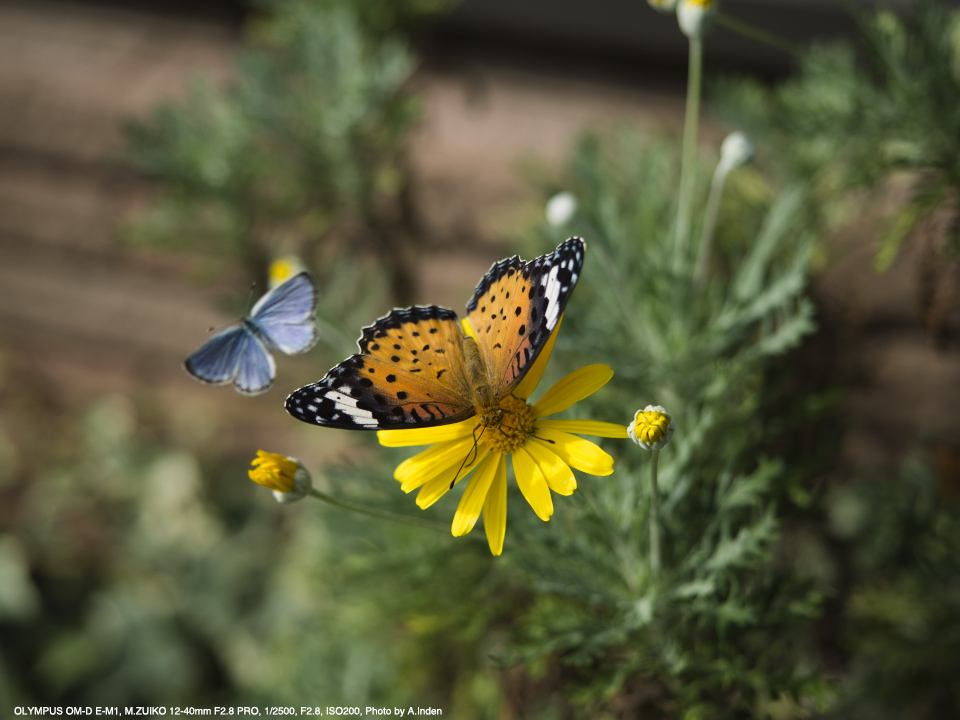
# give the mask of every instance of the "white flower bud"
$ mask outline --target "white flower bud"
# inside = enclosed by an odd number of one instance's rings
[[[682,32],[689,38],[702,38],[716,10],[717,4],[714,0],[680,0],[677,9],[678,23]]]
[[[572,219],[576,212],[578,206],[576,198],[572,193],[564,191],[556,194],[548,200],[545,211],[547,221],[551,226],[558,227],[564,226]]]
[[[753,144],[744,133],[738,131],[729,134],[723,141],[721,145],[721,156],[719,167],[723,168],[723,172],[728,172],[733,169],[744,165],[752,159],[755,149]]]

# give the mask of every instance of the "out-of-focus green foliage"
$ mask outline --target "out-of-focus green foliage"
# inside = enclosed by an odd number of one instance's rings
[[[184,103],[163,105],[150,120],[129,127],[132,155],[138,167],[163,181],[155,205],[131,233],[140,242],[187,248],[223,263],[239,259],[259,277],[273,256],[296,251],[306,258],[333,227],[359,223],[363,232],[353,234],[377,249],[392,277],[393,291],[404,299],[411,291],[413,281],[403,252],[409,208],[405,207],[405,138],[418,113],[415,101],[403,88],[415,64],[410,52],[395,35],[370,36],[347,3],[297,0],[272,5],[276,11],[254,28],[255,47],[238,57],[234,80],[223,90],[204,79],[195,80]],[[371,12],[384,3],[372,3]]]
[[[834,488],[828,497],[829,529],[838,551],[835,561],[841,564],[848,597],[838,643],[850,656],[850,672],[844,681],[845,691],[830,717],[843,718],[948,718],[960,716],[960,692],[955,681],[956,658],[960,652],[960,506],[947,483],[956,482],[956,474],[937,477],[929,463],[914,460],[905,464],[899,477],[868,477]]]
[[[308,503],[281,509],[245,477],[249,457],[231,458],[209,450],[212,434],[231,427],[231,419],[206,409],[164,419],[120,396],[109,396],[20,448],[23,469],[6,489],[8,510],[0,526],[0,705],[185,705],[356,705],[396,703],[464,710],[457,717],[496,717],[497,683],[488,660],[476,650],[490,642],[487,620],[503,611],[495,600],[483,615],[467,616],[465,598],[481,594],[490,563],[485,546],[466,542],[451,553],[452,540],[438,533],[382,523]],[[367,502],[406,507],[390,480],[391,464],[376,461],[361,468],[335,468],[328,479],[315,475],[317,484],[344,497],[362,494]],[[437,625],[419,611],[429,596],[449,601],[448,625]],[[5,391],[7,400],[27,400],[21,392]]]
[[[855,48],[849,42],[811,48],[804,56],[799,76],[771,89],[751,80],[729,81],[718,86],[716,104],[721,114],[769,144],[771,155],[783,161],[789,170],[813,179],[819,202],[828,208],[844,197],[842,191],[861,186],[874,186],[895,171],[908,172],[912,180],[909,200],[893,215],[876,257],[877,269],[889,268],[916,223],[936,208],[955,204],[960,194],[960,116],[956,104],[960,93],[960,11],[929,1],[908,21],[887,10],[861,19],[864,57],[858,58]],[[960,217],[954,211],[949,233],[948,252],[954,255],[960,248]]]
[[[352,0],[306,0],[312,5],[346,10],[356,17],[365,33],[376,39],[394,37],[399,34],[415,39],[431,27],[435,20],[454,8],[461,0],[365,0],[359,3]],[[282,12],[281,6],[289,0],[255,0],[255,4],[269,13]]]

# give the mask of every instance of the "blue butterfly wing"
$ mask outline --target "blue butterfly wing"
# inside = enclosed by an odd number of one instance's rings
[[[197,379],[208,384],[220,385],[229,383],[237,376],[242,358],[246,347],[252,339],[250,332],[242,326],[235,326],[218,333],[203,345],[185,361],[184,368]]]
[[[264,340],[270,345],[287,354],[295,354],[307,351],[316,343],[318,336],[315,324],[315,314],[317,303],[317,289],[314,281],[308,273],[304,272],[297,275],[272,290],[262,297],[252,310],[250,321]]]
[[[249,341],[244,346],[241,352],[238,372],[234,381],[235,388],[241,393],[247,395],[255,395],[266,391],[272,384],[276,375],[276,369],[275,360],[265,345],[254,333],[249,332]]]
[[[215,335],[185,361],[184,367],[194,377],[202,382],[215,385],[221,385],[233,382],[239,392],[249,395],[261,394],[272,385],[276,373],[275,361],[264,344],[247,325],[248,321],[243,325],[229,328]]]

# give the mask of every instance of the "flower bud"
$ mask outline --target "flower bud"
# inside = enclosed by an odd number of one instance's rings
[[[641,447],[646,450],[659,450],[669,442],[673,435],[675,427],[670,415],[662,406],[655,406],[649,405],[643,410],[637,412],[627,431],[630,438]]]
[[[755,149],[753,144],[750,140],[744,133],[737,131],[728,135],[723,141],[721,145],[721,157],[719,165],[726,172],[745,164],[752,159]]]
[[[681,0],[677,6],[677,19],[681,30],[689,39],[702,38],[716,12],[717,4],[714,0]]]
[[[277,503],[285,504],[295,502],[304,498],[312,488],[312,481],[310,475],[300,461],[294,458],[258,450],[256,458],[252,462],[252,466],[248,472],[250,479],[257,483],[272,490]]]
[[[564,191],[556,194],[548,200],[545,211],[547,221],[551,226],[558,227],[566,225],[574,216],[577,210],[577,202],[575,197],[572,193]]]

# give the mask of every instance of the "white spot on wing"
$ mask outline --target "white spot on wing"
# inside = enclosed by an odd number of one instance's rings
[[[325,395],[326,398],[332,400],[335,404],[335,409],[349,416],[356,424],[368,427],[375,427],[380,424],[373,416],[372,411],[361,409],[356,407],[357,403],[356,399],[337,391],[328,391]]]
[[[548,330],[552,330],[555,326],[559,316],[559,307],[558,298],[561,290],[560,283],[557,278],[559,268],[555,266],[551,270],[548,276],[544,277],[544,284],[546,285],[545,296],[549,301],[545,313],[546,326]]]

